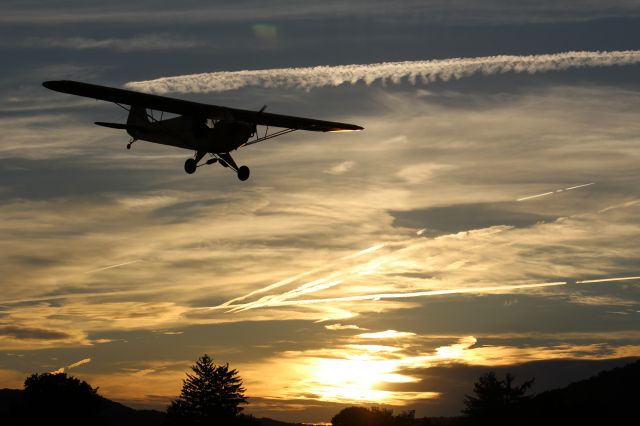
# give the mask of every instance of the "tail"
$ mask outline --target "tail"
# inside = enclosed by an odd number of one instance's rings
[[[147,128],[150,123],[149,118],[147,114],[146,108],[138,106],[131,106],[127,120],[127,132],[133,139],[138,139],[138,137],[136,129],[143,129]]]
[[[132,128],[137,127],[143,127],[150,123],[146,110],[146,108],[137,106],[131,106],[127,120],[127,126]]]

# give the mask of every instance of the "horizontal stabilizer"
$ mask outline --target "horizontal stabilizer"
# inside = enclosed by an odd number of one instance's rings
[[[128,128],[127,124],[118,123],[100,122],[95,122],[95,124],[101,126],[110,128],[126,130]]]

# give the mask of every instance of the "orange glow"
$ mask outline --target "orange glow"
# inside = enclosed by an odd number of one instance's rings
[[[417,395],[413,392],[393,392],[380,389],[384,384],[393,383],[409,383],[418,381],[418,379],[396,372],[403,361],[395,359],[383,359],[366,355],[357,355],[344,359],[327,359],[323,358],[317,359],[311,366],[311,376],[310,381],[316,385],[315,391],[322,400],[345,402],[371,402],[395,404],[400,404],[410,399],[436,397],[436,393],[427,392]]]

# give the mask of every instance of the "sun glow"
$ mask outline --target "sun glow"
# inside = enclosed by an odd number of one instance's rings
[[[378,388],[385,383],[406,383],[418,381],[416,379],[396,372],[399,366],[399,360],[389,360],[367,355],[359,355],[346,359],[317,359],[313,369],[313,380],[316,384],[316,391],[322,399],[334,401],[351,401],[390,402],[398,399],[398,392],[389,392]]]

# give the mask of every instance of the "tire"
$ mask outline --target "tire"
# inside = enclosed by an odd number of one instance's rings
[[[192,174],[196,171],[197,167],[197,163],[194,159],[190,158],[186,160],[184,165],[184,169],[187,174]]]
[[[250,169],[246,166],[242,166],[238,169],[237,174],[238,178],[242,181],[246,181],[249,178],[250,174]]]

